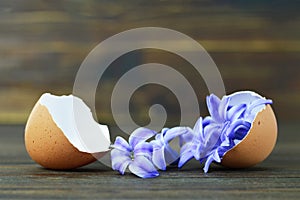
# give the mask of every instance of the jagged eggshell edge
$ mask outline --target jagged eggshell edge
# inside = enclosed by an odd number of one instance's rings
[[[83,100],[75,96],[71,95],[56,96],[49,93],[44,93],[40,98],[38,102],[39,103],[47,108],[57,126],[61,129],[65,136],[73,146],[82,152],[91,153],[95,153],[108,151],[111,143],[110,139],[110,135],[109,131],[108,126],[97,123],[94,119],[92,113],[90,109],[83,101]]]

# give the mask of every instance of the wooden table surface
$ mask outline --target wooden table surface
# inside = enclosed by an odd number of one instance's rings
[[[54,171],[43,169],[33,162],[28,156],[24,148],[23,135],[24,126],[18,125],[12,126],[4,125],[0,126],[0,199],[143,199],[141,198],[150,199],[300,199],[300,136],[299,132],[300,125],[292,124],[288,125],[284,124],[279,126],[279,135],[277,145],[270,157],[262,163],[252,168],[241,170],[231,170],[215,165],[213,166],[207,175],[202,172],[202,166],[195,162],[191,162],[186,168],[179,170],[175,168],[161,173],[160,177],[153,179],[141,179],[129,174],[122,176],[106,167],[99,162],[96,162],[88,166],[72,171]]]

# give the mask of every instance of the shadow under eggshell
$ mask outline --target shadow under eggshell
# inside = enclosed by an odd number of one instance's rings
[[[253,166],[261,162],[267,158],[272,151],[276,143],[277,137],[277,124],[275,115],[270,105],[267,105],[263,110],[258,113],[255,119],[249,132],[243,140],[236,146],[232,149],[225,153],[224,157],[222,158],[221,165],[232,168],[244,168]]]
[[[47,108],[39,103],[37,103],[34,107],[30,115],[26,125],[25,132],[25,143],[26,149],[31,158],[36,162],[42,166],[46,168],[59,170],[72,169],[80,167],[86,165],[95,161],[96,159],[92,154],[81,152],[72,145],[65,136],[61,129],[57,127],[50,114]]]

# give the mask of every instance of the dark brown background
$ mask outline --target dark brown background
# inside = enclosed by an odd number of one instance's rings
[[[132,28],[151,26],[170,28],[186,34],[199,42],[209,53],[217,65],[223,78],[228,93],[239,90],[254,90],[263,95],[274,100],[274,108],[279,121],[298,121],[300,96],[299,91],[300,31],[299,4],[295,1],[253,1],[249,2],[237,1],[153,1],[97,1],[93,0],[79,1],[42,1],[32,0],[26,1],[0,1],[0,123],[25,123],[28,116],[34,104],[42,93],[49,92],[56,94],[68,94],[72,92],[73,83],[78,69],[85,56],[99,43],[110,36]],[[110,96],[117,77],[122,76],[121,71],[148,62],[157,62],[179,67],[182,73],[189,74],[191,67],[174,55],[154,50],[145,50],[131,53],[118,59],[105,75],[102,84],[97,93],[97,112],[103,113],[101,121],[113,125],[110,108]],[[147,109],[154,102],[170,105],[169,116],[172,125],[177,125],[178,107],[175,98],[162,88],[155,93],[153,88],[149,87],[137,92],[132,99],[132,114],[136,121],[142,125],[147,122]],[[205,84],[200,77],[191,76],[187,78],[195,88],[204,115],[206,115],[204,99],[208,92]]]

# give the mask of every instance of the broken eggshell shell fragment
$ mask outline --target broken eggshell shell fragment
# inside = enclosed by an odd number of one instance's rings
[[[274,148],[276,143],[278,130],[276,118],[271,106],[272,105],[266,104],[268,105],[262,104],[252,109],[248,109],[252,112],[248,114],[248,118],[252,121],[250,129],[245,137],[237,144],[231,149],[225,153],[222,159],[221,164],[224,166],[232,168],[244,168],[253,166],[261,162],[267,158],[270,154]],[[238,92],[229,95],[230,101],[229,105],[232,106],[239,104],[244,103],[251,106],[251,103],[259,99],[265,99],[256,93],[249,91],[244,91]]]
[[[99,124],[94,120],[91,112],[87,105],[79,98],[72,95],[64,96],[57,96],[46,93],[43,94],[35,105],[28,119],[25,129],[25,144],[27,152],[33,160],[45,168],[54,169],[72,169],[86,165],[105,155],[106,152],[109,151],[110,141],[110,134],[107,126]]]

